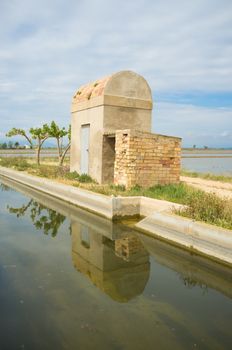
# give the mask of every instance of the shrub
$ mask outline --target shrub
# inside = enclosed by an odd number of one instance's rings
[[[198,221],[204,221],[204,222],[220,226],[228,229],[232,229],[232,200],[220,198],[214,194],[210,193],[204,193],[199,192],[197,196],[189,196],[187,200],[188,206],[181,210],[177,210],[176,213],[186,217],[188,217]]]
[[[78,174],[75,170],[74,172],[68,172],[65,174],[65,178],[69,179],[70,180],[75,180],[81,183],[96,183],[96,182],[92,177],[87,174],[80,174],[82,175]]]
[[[109,186],[110,190],[118,191],[121,192],[125,192],[126,190],[125,186],[123,185],[118,185],[110,184]]]
[[[19,171],[22,171],[27,169],[31,166],[26,159],[20,158],[8,157],[10,158],[1,158],[0,160],[0,164],[1,166],[13,168]]]

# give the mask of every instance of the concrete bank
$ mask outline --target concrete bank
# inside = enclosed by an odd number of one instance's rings
[[[181,207],[180,205],[168,202],[142,197],[120,197],[108,196],[96,193],[68,185],[59,183],[51,180],[31,175],[4,167],[0,167],[0,175],[30,187],[37,190],[55,197],[89,211],[110,219],[113,219],[119,217],[146,216],[151,214],[155,211],[170,211],[173,207],[177,208]]]
[[[163,212],[155,212],[135,225],[137,229],[144,232],[169,241],[189,249],[200,253],[225,263],[232,265],[232,231],[186,218],[175,215],[171,213]]]
[[[111,197],[95,193],[67,185],[64,185],[54,181],[26,174],[21,172],[6,168],[0,166],[0,175],[31,188],[69,203],[111,220],[118,217],[131,217],[136,215],[146,217],[136,224],[136,229],[149,234],[155,237],[159,237],[173,243],[188,249],[193,250],[217,260],[227,264],[232,265],[232,231],[195,221],[175,215],[171,213],[173,208],[181,208],[181,205],[176,204],[165,201],[142,197]]]

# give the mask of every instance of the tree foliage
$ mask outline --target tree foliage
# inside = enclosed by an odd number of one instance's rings
[[[60,128],[53,120],[50,125],[45,124],[41,127],[30,128],[29,133],[27,133],[24,129],[16,128],[12,128],[6,135],[7,137],[20,136],[24,137],[30,143],[30,148],[34,148],[36,150],[37,164],[40,165],[40,155],[42,147],[45,141],[49,138],[55,138],[57,143],[59,165],[62,166],[66,155],[71,145],[71,124],[67,130],[65,127]],[[66,135],[68,139],[68,144],[65,146],[63,145]],[[36,143],[33,142],[35,139]]]
[[[32,139],[26,132],[24,129],[16,128],[12,128],[6,135],[7,137],[20,136],[25,137],[28,142],[30,146],[30,148],[33,148],[33,144]]]
[[[40,157],[41,149],[43,144],[50,136],[50,129],[48,125],[46,124],[45,123],[42,127],[32,128],[30,128],[30,134],[32,135],[32,139],[36,140],[37,142],[37,147],[36,151],[37,155],[37,164],[40,165]]]
[[[52,121],[50,126],[49,129],[49,135],[51,138],[55,138],[57,143],[58,157],[59,161],[59,165],[62,167],[65,156],[69,149],[71,144],[71,126],[69,126],[68,130],[64,127],[60,128],[55,122],[56,121]],[[63,140],[67,135],[69,140],[68,145],[65,147],[63,147]]]

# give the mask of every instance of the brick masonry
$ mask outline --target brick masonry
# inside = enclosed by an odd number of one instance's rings
[[[144,187],[150,187],[158,184],[162,185],[169,184],[178,183],[180,178],[181,154],[181,138],[173,137],[132,130],[121,130],[116,132],[115,156],[114,179],[114,183],[118,185],[124,185],[128,188],[138,185]]]

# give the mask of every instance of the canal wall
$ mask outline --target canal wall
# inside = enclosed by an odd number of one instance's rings
[[[145,217],[134,226],[137,230],[168,241],[173,244],[178,245],[186,249],[194,251],[226,264],[232,265],[232,231],[224,229],[218,227],[178,216],[172,213],[173,208],[180,208],[183,206],[169,202],[143,197],[122,197],[106,196],[71,186],[58,183],[48,179],[41,178],[3,167],[0,167],[0,175],[35,190],[56,198],[62,201],[82,208],[112,221],[117,218],[138,216]]]
[[[3,167],[0,167],[0,175],[18,182],[32,188],[55,197],[89,211],[110,219],[115,219],[123,217],[144,216],[152,214],[155,211],[169,211],[173,208],[180,209],[181,205],[169,202],[137,196],[130,197],[112,196],[108,196],[96,193],[68,185],[59,183],[52,180],[43,178],[7,168]]]

